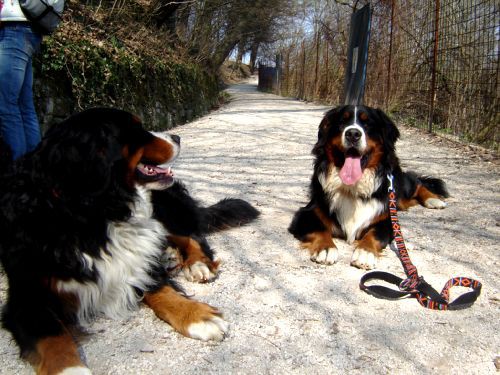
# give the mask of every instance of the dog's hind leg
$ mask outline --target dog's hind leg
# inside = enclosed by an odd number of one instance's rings
[[[169,235],[168,240],[176,246],[179,250],[183,259],[181,266],[184,275],[188,281],[199,282],[206,282],[212,279],[216,276],[219,264],[219,262],[211,260],[207,255],[203,245],[208,249],[208,243],[202,243],[203,239],[198,241],[192,237],[183,236]]]
[[[398,197],[398,209],[402,210],[406,210],[411,207],[419,204],[427,208],[434,209],[441,209],[447,206],[446,202],[443,200],[444,196],[435,193],[430,190],[425,186],[421,184],[418,184],[412,197],[408,199]]]
[[[421,177],[419,178],[421,185],[417,186],[416,197],[419,203],[427,208],[436,209],[441,209],[446,207],[446,203],[442,199],[450,196],[446,188],[445,182],[437,178],[427,177]]]
[[[222,318],[222,314],[215,308],[207,304],[192,300],[179,294],[172,286],[164,286],[156,292],[149,292],[145,294],[144,301],[155,313],[161,319],[168,323],[177,331],[183,335],[188,337],[205,341],[211,340],[220,341],[223,339],[229,328],[229,324]]]
[[[417,176],[414,172],[404,173],[404,182],[401,191],[397,191],[398,199],[398,209],[405,210],[415,205],[419,204],[427,208],[434,209],[441,209],[447,207],[444,198],[450,197],[449,196],[446,185],[441,179],[425,176]]]

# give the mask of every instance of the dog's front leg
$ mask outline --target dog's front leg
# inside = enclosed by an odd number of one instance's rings
[[[228,330],[229,324],[222,318],[222,314],[215,308],[207,304],[192,300],[179,294],[172,286],[164,286],[156,292],[149,292],[145,294],[144,301],[155,313],[161,319],[168,323],[177,331],[183,335],[188,337],[206,341],[210,340],[221,341],[224,337]]]
[[[312,261],[322,264],[330,265],[335,263],[338,258],[338,250],[332,239],[332,234],[334,230],[334,225],[331,219],[324,215],[318,207],[305,207],[297,211],[289,228],[289,232],[293,234],[300,242],[301,247],[308,250]]]
[[[356,247],[353,253],[350,264],[355,267],[368,270],[376,268],[379,259],[382,254],[383,249],[388,245],[392,238],[391,222],[387,214],[385,214],[380,216],[378,221],[373,224],[356,243]]]
[[[69,333],[64,333],[57,336],[51,336],[39,339],[36,345],[36,354],[32,361],[38,375],[74,374],[77,375],[91,375],[90,371],[81,361],[77,345]]]

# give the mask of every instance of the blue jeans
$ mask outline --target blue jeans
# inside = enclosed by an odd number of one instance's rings
[[[0,25],[0,131],[5,141],[11,148],[14,160],[34,149],[39,142],[41,137],[40,127],[35,110],[33,98],[33,79],[32,56],[39,50],[42,38],[40,34],[33,31],[28,22],[5,22]]]

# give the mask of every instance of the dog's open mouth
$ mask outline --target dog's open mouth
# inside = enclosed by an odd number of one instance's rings
[[[160,182],[165,184],[169,184],[173,183],[174,174],[170,166],[164,168],[156,165],[144,163],[139,163],[136,168],[136,177],[139,181],[144,183],[155,182]]]
[[[353,185],[358,182],[361,178],[363,174],[363,170],[366,165],[368,158],[368,154],[361,155],[358,150],[354,148],[349,148],[345,153],[345,160],[343,165],[339,173],[342,182],[346,185]]]

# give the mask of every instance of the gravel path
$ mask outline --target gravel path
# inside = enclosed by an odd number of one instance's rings
[[[447,182],[452,195],[447,209],[435,211],[418,207],[399,216],[413,261],[427,281],[439,290],[451,276],[468,276],[480,279],[484,285],[481,297],[472,308],[454,312],[438,312],[424,309],[413,299],[394,301],[379,300],[360,291],[357,284],[364,271],[349,266],[351,247],[339,242],[340,261],[332,266],[321,266],[312,262],[286,230],[295,210],[306,202],[307,187],[312,170],[311,148],[316,138],[318,124],[327,108],[257,92],[254,81],[230,87],[231,103],[201,119],[173,131],[182,137],[183,149],[175,171],[197,199],[209,205],[227,196],[244,198],[261,209],[262,217],[252,225],[211,236],[209,240],[222,262],[220,276],[211,284],[192,284],[178,277],[188,293],[219,308],[231,325],[230,335],[222,343],[206,343],[185,338],[172,331],[146,308],[142,308],[125,321],[98,320],[89,327],[89,335],[82,344],[89,366],[95,374],[345,374],[494,374],[500,351],[499,241],[500,237],[500,168],[497,162],[480,159],[466,149],[413,129],[400,127],[402,138],[398,145],[398,153],[405,168],[440,177]],[[30,368],[17,358],[17,349],[6,331],[0,329],[0,374],[30,374]],[[402,270],[395,254],[388,249],[378,268],[402,275]],[[6,281],[1,280],[0,303],[5,300]]]

